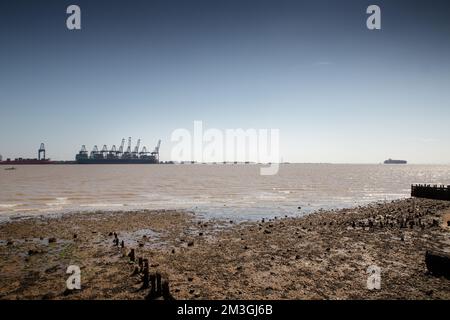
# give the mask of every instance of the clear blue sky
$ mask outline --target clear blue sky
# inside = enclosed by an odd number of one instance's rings
[[[170,155],[170,134],[177,128],[192,128],[194,120],[203,120],[206,127],[225,128],[280,128],[281,154],[286,162],[312,162],[378,163],[389,157],[406,159],[414,163],[450,163],[450,34],[449,5],[447,1],[312,1],[216,0],[160,1],[35,1],[11,0],[0,3],[0,153],[5,157],[35,157],[40,142],[45,142],[50,158],[70,160],[84,143],[87,147],[117,144],[125,137],[142,138],[144,144],[151,148],[162,138],[161,158],[166,161]],[[77,3],[82,9],[82,31],[66,30],[66,6]],[[378,4],[382,10],[382,31],[369,31],[366,27],[366,9],[369,4]]]

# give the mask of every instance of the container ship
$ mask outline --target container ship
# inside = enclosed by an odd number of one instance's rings
[[[36,158],[18,158],[12,159],[8,158],[4,161],[3,162],[0,155],[0,165],[35,165],[50,164],[54,164],[52,163],[54,162],[47,158],[46,157],[45,151],[45,147],[44,143],[40,143],[40,147],[38,150],[38,157]]]
[[[407,164],[407,161],[405,160],[401,160],[387,159],[389,160],[385,160],[384,163],[385,164]]]
[[[106,144],[100,151],[96,145],[95,145],[89,154],[84,144],[75,159],[77,164],[155,164],[159,163],[159,151],[161,140],[159,140],[153,152],[148,152],[145,146],[140,150],[140,138],[137,142],[135,148],[131,151],[131,138],[128,139],[128,148],[124,151],[125,138],[123,139],[118,150],[114,144],[109,150]]]

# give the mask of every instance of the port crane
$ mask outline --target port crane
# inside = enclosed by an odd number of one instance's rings
[[[43,142],[42,144],[41,142],[40,147],[38,151],[38,160],[44,160],[46,159],[46,155],[45,146]],[[41,154],[43,154],[43,156],[41,159]]]
[[[91,158],[97,158],[97,156],[99,153],[97,145],[94,145],[94,146],[91,152]]]
[[[151,155],[155,157],[155,158],[159,163],[159,151],[161,143],[161,140],[159,140],[158,143],[153,152],[151,152]]]
[[[133,159],[134,158],[137,158],[138,156],[139,150],[141,139],[138,139],[137,143],[132,154]]]
[[[108,154],[107,157],[108,158],[114,158],[117,153],[116,145],[112,145],[111,149]]]
[[[123,137],[121,144],[117,153],[118,154],[123,154],[124,144],[125,144],[125,140]]]
[[[88,154],[88,152],[85,145],[82,145],[81,149],[79,153],[81,154],[79,155],[83,155],[87,156]]]

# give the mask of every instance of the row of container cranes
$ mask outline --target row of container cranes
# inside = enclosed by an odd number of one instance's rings
[[[145,146],[140,149],[141,139],[138,140],[133,150],[132,149],[132,142],[131,137],[128,140],[127,148],[124,152],[125,143],[125,139],[123,139],[118,149],[115,144],[109,150],[107,145],[103,145],[103,149],[99,150],[97,145],[94,146],[90,153],[87,150],[84,144],[76,157],[76,162],[80,164],[105,164],[112,163],[110,164],[131,163],[159,163],[159,151],[161,143],[160,139],[153,151],[149,152]]]

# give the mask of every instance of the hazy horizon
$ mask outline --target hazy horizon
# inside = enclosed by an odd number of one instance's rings
[[[171,160],[171,133],[178,128],[192,129],[194,120],[202,120],[206,128],[231,129],[280,129],[280,156],[284,162],[299,163],[378,164],[389,158],[406,160],[411,164],[450,164],[450,132],[448,125],[450,118],[450,36],[449,3],[445,1],[381,1],[351,0],[343,2],[329,1],[205,0],[179,1],[44,1],[18,0],[0,4],[0,102],[0,153],[4,158],[36,158],[40,142],[45,142],[48,157],[54,160],[73,160],[83,144],[90,151],[94,145],[120,145],[122,138],[133,137],[133,148],[138,137],[150,151],[161,138],[161,160]],[[82,30],[70,31],[66,28],[66,7],[71,4],[80,5],[82,14]],[[382,30],[366,29],[366,8],[371,4],[380,5],[382,12]]]

